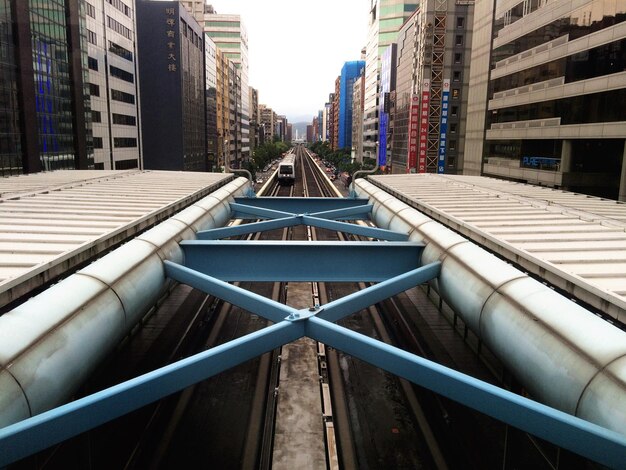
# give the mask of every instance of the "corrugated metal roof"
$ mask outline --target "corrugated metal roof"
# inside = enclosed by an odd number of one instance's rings
[[[123,171],[73,170],[32,174],[0,179],[0,307],[9,302],[138,232],[160,221],[210,193],[233,178],[231,174],[132,170]]]
[[[420,175],[390,175],[369,177],[370,181],[412,206],[535,274],[615,318],[625,318],[626,310],[626,203],[548,188],[482,177],[453,175],[424,174]]]

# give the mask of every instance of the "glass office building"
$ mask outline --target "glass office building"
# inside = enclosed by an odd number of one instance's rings
[[[60,169],[88,168],[93,166],[93,153],[90,122],[87,118],[89,111],[89,97],[85,86],[86,66],[84,17],[83,2],[76,0],[0,0],[0,93],[2,97],[3,108],[0,112],[0,173],[6,175]]]
[[[580,0],[553,2],[530,0],[517,3],[497,0],[493,5],[492,23],[481,25],[478,29],[490,32],[492,42],[488,63],[484,58],[475,62],[483,68],[488,65],[488,74],[482,77],[486,101],[484,144],[481,153],[483,174],[548,185],[610,198],[626,197],[626,174],[624,162],[626,135],[626,49],[626,1]],[[475,36],[486,40],[487,34],[478,33],[475,24]],[[475,54],[481,48],[481,44],[475,44]],[[479,158],[476,146],[473,158]]]

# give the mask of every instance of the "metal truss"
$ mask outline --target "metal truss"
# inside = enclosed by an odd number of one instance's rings
[[[202,352],[120,384],[7,427],[0,429],[0,467],[60,442],[183,389],[264,353],[305,336],[335,348],[511,425],[610,467],[621,467],[626,461],[626,438],[622,435],[500,388],[333,323],[398,293],[436,278],[439,274],[441,262],[420,265],[421,244],[404,241],[363,242],[363,252],[354,244],[311,244],[295,242],[282,243],[281,249],[292,250],[277,257],[276,242],[256,243],[243,255],[238,252],[245,249],[243,242],[213,241],[217,238],[243,234],[236,226],[202,232],[205,241],[184,242],[185,265],[164,261],[166,276],[213,295],[273,322],[271,326]],[[230,284],[226,280],[263,280],[267,279],[321,281],[356,278],[371,280],[379,283],[324,305],[312,305],[307,309],[296,309]],[[346,220],[350,211],[358,218],[372,207],[360,200],[352,200],[354,205],[328,208],[332,203],[318,211],[313,204],[311,216],[285,211],[286,207],[271,199],[258,198],[234,203],[236,214],[263,214],[267,221],[249,224],[248,230],[271,229],[302,223],[329,221],[336,217]],[[373,239],[396,240],[406,235],[361,226],[359,234]],[[299,262],[299,271],[293,263],[279,276],[280,266],[292,258]],[[336,260],[330,268],[324,259],[330,256]],[[262,264],[252,275],[248,272],[254,264]],[[231,267],[215,267],[225,263]]]

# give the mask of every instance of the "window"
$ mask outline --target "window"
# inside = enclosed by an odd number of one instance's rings
[[[138,160],[136,159],[127,159],[129,160],[124,160],[116,161],[115,164],[115,169],[118,170],[133,169],[138,168]]]
[[[452,88],[452,99],[458,99],[460,95],[460,92],[458,88],[454,88],[453,90]]]
[[[117,137],[115,138],[114,139],[114,147],[117,148],[122,148],[137,147],[137,138]]]
[[[132,62],[133,60],[133,53],[123,47],[118,45],[111,41],[109,41],[109,51],[127,60]]]
[[[97,45],[97,38],[96,33],[88,29],[87,28],[88,38],[88,42],[94,45]]]
[[[464,26],[464,17],[457,17],[457,19],[456,24],[457,28],[463,28]]]
[[[134,126],[136,125],[136,120],[135,116],[119,114],[113,113],[112,116],[113,120],[113,124],[125,125]]]
[[[130,7],[129,7],[120,0],[107,0],[107,2],[120,11],[126,15],[126,16],[131,17],[131,11]]]
[[[451,116],[457,116],[458,114],[458,106],[452,106],[451,109]]]
[[[101,137],[93,137],[93,141],[94,149],[102,149],[103,147],[103,141]]]
[[[457,128],[458,124],[456,123],[450,123],[449,130],[451,134],[453,134],[457,133]]]
[[[462,58],[462,54],[460,53],[455,53],[454,56],[454,63],[457,64],[461,63]]]
[[[98,60],[92,57],[88,57],[88,68],[95,71],[98,71]]]
[[[85,2],[85,6],[86,14],[89,16],[93,18],[96,18],[95,13],[95,7],[91,4],[89,2]]]
[[[89,83],[89,88],[91,97],[92,96],[100,96],[100,91],[99,86],[95,84]]]
[[[109,16],[107,16],[107,26],[114,31],[120,34],[130,40],[133,39],[131,30],[120,23]]]
[[[100,123],[101,121],[101,112],[99,111],[92,110],[91,112],[92,118],[92,122],[96,123]]]
[[[456,140],[450,140],[448,145],[448,149],[452,151],[455,150],[456,150]]]
[[[109,67],[111,76],[115,77],[128,82],[130,83],[134,83],[134,77],[132,73],[128,72],[116,67],[112,66]]]
[[[111,89],[111,99],[113,100],[131,104],[135,104],[135,96],[129,93],[126,93],[122,91],[114,89]]]
[[[458,46],[462,46],[463,44],[463,36],[461,35],[456,35],[455,38],[455,45]]]
[[[453,74],[453,81],[456,82],[460,82],[461,78],[461,72],[459,71],[454,71]]]

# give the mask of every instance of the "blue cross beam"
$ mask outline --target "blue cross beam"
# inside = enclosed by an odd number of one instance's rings
[[[400,349],[334,324],[336,320],[437,276],[440,270],[440,262],[417,267],[355,293],[321,306],[303,310],[294,309],[185,266],[165,261],[166,276],[186,283],[273,321],[273,325],[83,398],[9,426],[0,429],[0,467],[4,466],[183,389],[260,355],[305,336],[312,338],[502,421],[612,468],[622,468],[626,459],[626,436],[619,434],[499,388]]]
[[[196,237],[200,240],[215,240],[301,225],[305,225],[382,240],[395,241],[407,241],[409,235],[389,230],[346,223],[345,221],[368,220],[374,206],[363,199],[329,198],[267,198],[235,198],[235,202],[230,203],[233,219],[253,220],[262,219],[269,219],[258,222],[229,227],[216,228],[198,232]]]

